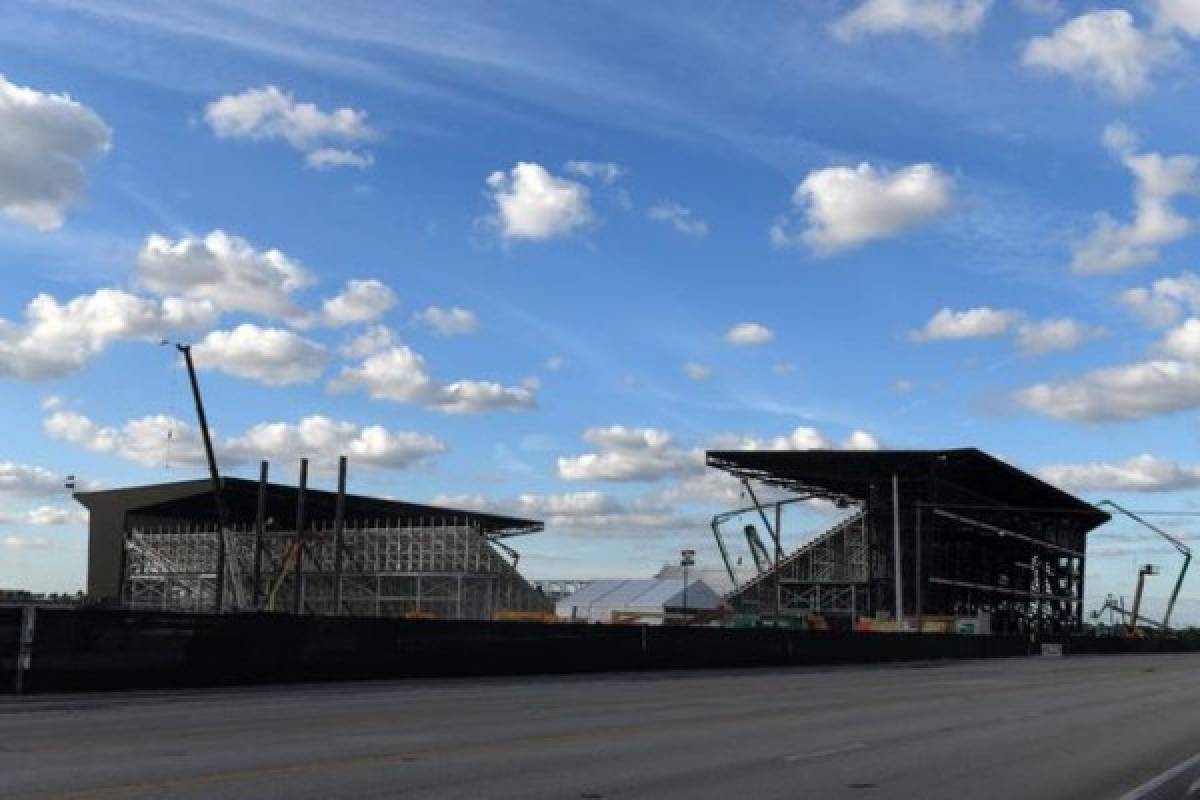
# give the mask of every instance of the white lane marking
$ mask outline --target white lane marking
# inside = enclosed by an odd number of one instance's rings
[[[829,756],[861,750],[867,747],[866,743],[858,742],[843,746],[817,751],[786,756],[783,760],[791,762],[800,761]]]
[[[1200,768],[1200,753],[1171,768],[1126,794],[1122,796],[1119,800],[1145,800],[1153,797],[1156,792],[1167,784],[1190,770]]]

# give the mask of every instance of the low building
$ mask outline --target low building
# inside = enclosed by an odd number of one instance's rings
[[[607,623],[618,622],[635,622],[645,624],[660,624],[672,617],[682,618],[699,611],[711,611],[721,608],[721,596],[702,580],[689,580],[686,584],[681,577],[623,580],[592,580],[582,589],[556,602],[556,612],[560,619],[579,622]]]

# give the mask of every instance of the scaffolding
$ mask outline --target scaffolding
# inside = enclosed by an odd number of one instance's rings
[[[320,525],[308,529],[298,540],[295,531],[256,531],[254,526],[230,526],[223,533],[226,570],[221,608],[382,617],[429,617],[443,619],[490,619],[500,612],[550,612],[554,608],[545,595],[526,581],[477,525],[462,521],[432,519],[410,524],[381,521],[347,523],[340,536],[341,552],[337,553],[335,527]],[[216,604],[219,535],[215,526],[133,526],[127,531],[122,589],[124,605],[137,609],[190,612],[210,611]]]

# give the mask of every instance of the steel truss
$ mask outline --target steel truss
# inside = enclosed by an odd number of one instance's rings
[[[729,593],[725,600],[737,611],[762,614],[774,614],[777,607],[780,616],[802,616],[810,614],[829,614],[854,615],[863,611],[868,574],[868,538],[867,515],[859,512],[844,520],[784,558],[776,568],[762,573],[749,582]]]
[[[254,565],[257,536],[253,527],[235,527],[225,532],[226,574],[223,608],[253,609],[253,598],[260,597],[262,610],[291,611],[298,571],[302,613],[395,617],[422,616],[449,619],[490,619],[499,611],[552,611],[550,600],[525,580],[476,526],[432,520],[420,525],[398,526],[379,521],[345,526],[339,572],[333,527],[312,528],[298,541],[295,531],[266,531],[261,538],[261,568],[256,580]],[[125,604],[132,608],[177,611],[206,611],[214,608],[217,588],[218,534],[215,530],[181,527],[137,528],[127,533],[123,591]],[[341,608],[335,608],[335,598],[341,597]]]

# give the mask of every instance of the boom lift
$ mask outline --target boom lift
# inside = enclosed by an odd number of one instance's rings
[[[1179,595],[1192,558],[1191,549],[1179,539],[1111,500],[1105,499],[1096,506],[1107,506],[1124,515],[1159,535],[1170,543],[1183,557],[1183,562],[1166,608],[1161,624],[1162,629],[1168,630],[1171,616]],[[1135,628],[1138,618],[1137,614],[1139,602],[1135,601],[1132,612],[1131,623]],[[1139,571],[1138,593],[1140,598],[1144,575]],[[1158,573],[1150,571],[1151,575]]]

